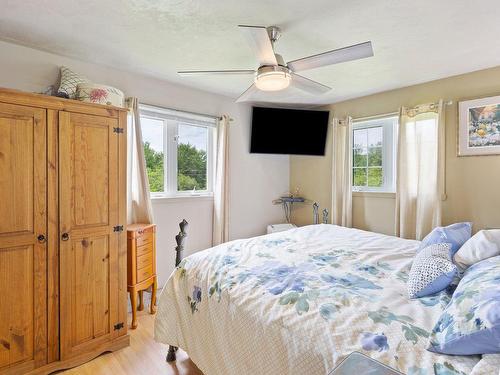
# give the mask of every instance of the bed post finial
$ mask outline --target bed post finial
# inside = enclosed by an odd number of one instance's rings
[[[323,224],[327,224],[328,223],[328,219],[329,213],[328,209],[325,208],[322,212],[323,214]]]
[[[180,231],[175,237],[176,242],[177,246],[175,248],[176,253],[175,266],[177,267],[183,259],[184,242],[187,235],[186,230],[189,224],[184,218],[179,224]],[[172,362],[176,360],[176,352],[178,348],[170,345],[168,351],[166,359],[167,362]]]
[[[319,216],[318,209],[319,211],[319,206],[317,202],[314,202],[313,206],[313,224],[319,224]]]
[[[177,347],[173,346],[169,346],[168,352],[166,357],[166,361],[168,362],[172,362],[176,360],[176,352],[178,349]]]
[[[179,223],[180,231],[175,237],[175,238],[177,245],[175,249],[176,253],[176,257],[175,266],[177,267],[182,260],[183,259],[184,243],[186,236],[187,238],[187,234],[186,230],[188,226],[188,222],[184,219]]]

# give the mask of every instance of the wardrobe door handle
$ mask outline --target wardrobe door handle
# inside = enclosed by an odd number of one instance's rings
[[[67,241],[69,238],[69,234],[67,233],[63,233],[61,237],[61,238],[63,241]]]
[[[45,243],[46,241],[46,239],[44,235],[42,234],[41,234],[37,236],[37,239],[39,243]]]

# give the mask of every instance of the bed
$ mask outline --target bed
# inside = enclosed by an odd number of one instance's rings
[[[408,375],[436,374],[441,375],[470,374],[480,356],[450,356],[434,354],[426,350],[428,335],[451,296],[449,291],[415,300],[408,300],[406,286],[409,269],[420,242],[322,223],[263,236],[229,242],[184,258],[169,279],[161,293],[155,325],[155,340],[182,348],[205,375],[241,374],[327,374],[349,354],[356,351],[363,353]]]

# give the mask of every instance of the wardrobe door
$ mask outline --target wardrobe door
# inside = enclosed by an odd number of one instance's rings
[[[42,109],[0,103],[0,289],[1,293],[0,310],[0,373],[22,373],[46,363],[47,343],[46,324],[46,235],[46,111]]]
[[[59,112],[59,151],[60,237],[60,289],[61,359],[66,359],[84,351],[89,352],[115,337],[118,331],[114,327],[118,322],[118,247],[119,231],[115,228],[118,224],[118,133],[113,132],[118,125],[118,119],[99,116],[66,112]]]

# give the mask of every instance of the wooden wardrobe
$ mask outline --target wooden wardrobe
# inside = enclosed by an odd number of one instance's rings
[[[126,174],[126,111],[120,108],[98,105],[5,89],[0,90],[0,374],[48,373],[83,363],[106,351],[116,350],[128,345],[127,325]]]

